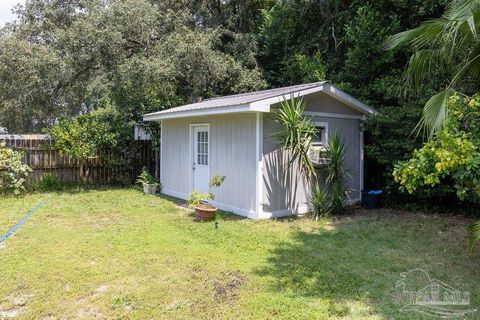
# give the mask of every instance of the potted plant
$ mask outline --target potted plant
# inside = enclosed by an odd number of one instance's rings
[[[144,194],[155,194],[160,187],[161,190],[161,185],[159,181],[153,176],[149,173],[145,167],[143,167],[142,170],[141,174],[138,176],[137,183],[142,184],[143,188]]]
[[[207,202],[210,200],[214,200],[215,196],[211,189],[218,187],[223,183],[226,177],[224,176],[214,176],[209,183],[209,192],[207,193],[195,190],[190,193],[188,203],[190,208],[195,209],[196,219],[198,221],[205,221],[213,219],[218,209],[209,203]]]

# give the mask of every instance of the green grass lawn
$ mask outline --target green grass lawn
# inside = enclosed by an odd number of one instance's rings
[[[134,189],[120,189],[51,194],[51,200],[0,247],[0,317],[37,318],[209,318],[358,319],[417,319],[420,315],[398,311],[403,305],[399,298],[399,289],[394,286],[402,273],[414,268],[422,268],[435,278],[471,294],[471,307],[480,308],[480,254],[468,256],[466,250],[466,225],[470,222],[460,217],[399,213],[384,210],[319,221],[304,219],[257,221],[224,217],[216,230],[213,223],[195,223],[191,213],[165,198],[144,195]],[[4,233],[47,195],[41,193],[20,197],[0,198],[0,234]],[[480,317],[479,312],[470,318]]]

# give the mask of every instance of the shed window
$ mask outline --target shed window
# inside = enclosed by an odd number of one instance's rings
[[[316,137],[314,137],[312,142],[312,146],[317,147],[326,147],[328,143],[328,123],[326,122],[314,122],[313,124],[316,128]]]
[[[200,165],[208,165],[208,132],[206,131],[199,131],[201,132],[197,132],[197,163]]]
[[[314,122],[313,124],[316,128],[317,132],[316,133],[317,136],[313,138],[309,152],[309,156],[315,166],[320,166],[325,164],[329,161],[327,158],[326,148],[328,144],[328,122]]]
[[[313,138],[312,145],[315,146],[325,146],[326,144],[326,128],[323,126],[316,126],[316,132],[317,136]]]

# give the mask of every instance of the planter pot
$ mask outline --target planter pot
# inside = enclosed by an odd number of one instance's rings
[[[157,184],[143,184],[143,188],[144,194],[155,194],[157,192],[158,186]]]
[[[197,221],[205,221],[212,220],[215,216],[216,213],[218,209],[208,204],[200,204],[195,206],[195,210],[196,218]]]

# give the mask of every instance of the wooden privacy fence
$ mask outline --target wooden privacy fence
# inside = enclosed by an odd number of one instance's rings
[[[41,181],[42,177],[48,175],[56,175],[62,183],[79,183],[83,182],[80,172],[80,159],[61,155],[58,151],[53,148],[52,140],[46,136],[40,135],[35,136],[13,136],[6,138],[0,138],[0,141],[5,141],[8,146],[18,151],[24,151],[24,162],[32,168],[33,172],[31,172],[27,179],[27,184],[34,184]],[[131,140],[132,160],[129,165],[125,165],[126,156],[109,151],[104,152],[103,155],[87,160],[87,167],[89,171],[89,183],[93,183],[110,184],[122,182],[133,182],[140,173],[144,166],[153,174],[158,178],[159,158],[159,153],[154,150],[150,140]]]

